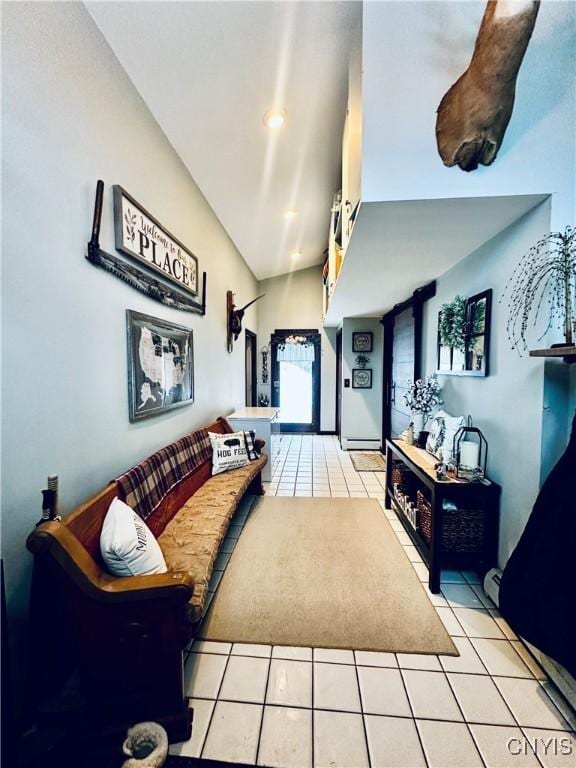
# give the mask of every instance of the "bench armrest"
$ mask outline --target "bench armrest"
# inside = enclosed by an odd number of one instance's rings
[[[65,524],[57,522],[50,522],[40,525],[29,537],[27,543],[28,549],[35,554],[49,554],[57,561],[80,590],[87,596],[96,601],[118,604],[164,599],[177,603],[186,604],[193,595],[194,583],[192,577],[185,573],[172,572],[130,577],[115,577],[102,570],[76,538],[67,528]]]

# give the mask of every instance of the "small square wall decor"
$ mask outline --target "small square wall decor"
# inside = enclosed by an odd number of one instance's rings
[[[372,352],[373,346],[373,332],[353,332],[352,337],[352,352]]]
[[[361,368],[363,369],[352,369],[352,388],[359,389],[368,389],[372,388],[372,369]]]

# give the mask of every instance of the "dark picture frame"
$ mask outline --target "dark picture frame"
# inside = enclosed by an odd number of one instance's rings
[[[352,389],[372,389],[372,369],[363,368],[352,369]]]
[[[369,331],[363,332],[352,332],[352,351],[358,353],[364,352],[369,353],[373,351],[373,332]]]
[[[194,403],[194,362],[193,331],[189,328],[131,310],[126,310],[127,332],[128,394],[130,422],[135,422]]]
[[[437,342],[437,374],[442,375],[485,377],[489,375],[490,337],[491,331],[492,289],[488,289],[466,299],[464,345],[464,350],[457,350],[442,345],[439,330]],[[437,320],[440,327],[440,313]]]

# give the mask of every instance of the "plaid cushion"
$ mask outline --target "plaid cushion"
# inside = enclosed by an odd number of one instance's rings
[[[153,514],[170,491],[211,456],[211,446],[206,430],[198,430],[153,454],[117,479],[125,502],[145,520]]]
[[[249,430],[244,432],[244,437],[247,451],[250,461],[253,461],[259,458],[259,453],[255,445],[255,430]]]

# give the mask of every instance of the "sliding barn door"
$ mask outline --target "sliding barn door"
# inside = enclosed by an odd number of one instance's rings
[[[383,430],[383,438],[395,439],[409,426],[411,415],[402,397],[407,391],[410,382],[418,379],[421,375],[422,329],[423,303],[435,295],[435,282],[417,290],[410,299],[398,305],[383,318],[384,334]]]
[[[412,303],[394,317],[392,344],[391,384],[390,411],[390,433],[393,439],[397,437],[408,427],[411,419],[409,410],[404,402],[403,396],[407,391],[409,381],[413,381],[416,376],[416,336],[415,321]]]

